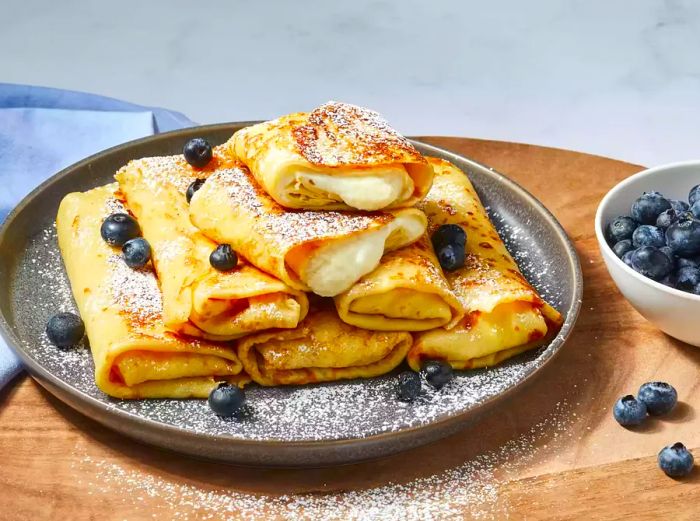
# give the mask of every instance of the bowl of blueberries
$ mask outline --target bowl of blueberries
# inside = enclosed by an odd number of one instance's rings
[[[602,200],[596,214],[595,229],[601,253],[610,274],[620,291],[640,314],[670,336],[693,345],[700,346],[700,285],[700,161],[690,161],[651,168],[629,177],[614,187]]]

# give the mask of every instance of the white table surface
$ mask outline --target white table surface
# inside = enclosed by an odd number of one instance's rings
[[[0,81],[34,84],[94,92],[139,103],[177,109],[201,123],[267,118],[293,111],[306,110],[332,98],[371,107],[383,113],[396,128],[409,135],[454,135],[533,143],[586,151],[648,165],[700,157],[700,2],[689,0],[504,0],[500,1],[354,0],[349,2],[209,0],[205,2],[119,0],[114,2],[31,0],[2,0],[3,14],[0,18]]]

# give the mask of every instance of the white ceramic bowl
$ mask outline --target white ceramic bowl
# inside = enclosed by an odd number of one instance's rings
[[[660,166],[645,170],[626,179],[610,190],[600,203],[595,217],[595,230],[601,253],[610,274],[620,291],[636,310],[665,333],[682,341],[700,347],[700,296],[673,289],[643,276],[633,270],[614,254],[604,237],[604,230],[609,221],[620,215],[629,215],[632,203],[645,191],[657,190],[669,198],[687,201],[689,190],[700,182],[700,161],[690,161]]]

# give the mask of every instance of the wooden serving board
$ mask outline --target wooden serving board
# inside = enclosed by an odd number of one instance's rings
[[[438,475],[465,463],[476,470],[473,480],[463,476],[465,488],[482,479],[480,491],[450,510],[452,516],[465,517],[527,519],[623,518],[628,519],[699,519],[700,471],[679,482],[668,478],[656,468],[656,454],[665,445],[681,440],[700,457],[700,424],[695,412],[700,402],[697,384],[700,350],[667,337],[638,315],[617,291],[601,260],[593,229],[594,214],[601,197],[615,184],[643,167],[581,153],[527,145],[459,138],[431,137],[424,141],[461,153],[512,177],[542,201],[560,221],[576,245],[583,268],[585,289],[582,311],[572,337],[555,360],[526,389],[470,427],[443,441],[381,460],[349,466],[312,470],[276,470],[246,469],[204,462],[141,445],[103,428],[60,403],[27,377],[21,377],[0,393],[0,519],[14,520],[63,519],[234,519],[251,505],[237,507],[236,492],[275,496],[308,492],[328,494],[367,489],[391,482],[410,483],[419,478]],[[681,403],[668,419],[651,421],[637,432],[620,428],[611,417],[611,406],[622,394],[635,393],[641,382],[665,379],[677,388]],[[421,485],[429,498],[432,480]],[[449,499],[442,488],[433,497]],[[391,506],[377,503],[378,512]],[[439,520],[439,509],[429,510]],[[273,509],[267,518],[281,515]]]

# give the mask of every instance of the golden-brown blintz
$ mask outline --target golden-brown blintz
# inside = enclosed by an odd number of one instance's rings
[[[383,256],[378,267],[358,281],[347,291],[334,298],[340,319],[348,323],[366,329],[392,331],[423,331],[440,327],[451,328],[464,316],[464,308],[450,289],[427,236],[423,236],[419,241],[409,246],[390,252]]]
[[[426,194],[430,187],[433,175],[430,165],[409,141],[392,129],[384,119],[375,112],[345,103],[329,102],[308,113],[295,113],[242,129],[234,134],[227,146],[251,171],[257,181],[275,201],[287,208],[318,210],[349,210],[356,209],[369,211],[412,206]]]
[[[209,257],[217,245],[198,230],[190,221],[186,192],[189,185],[197,179],[203,179],[231,162],[216,151],[208,166],[196,170],[185,162],[182,156],[151,157],[132,161],[116,173],[121,193],[140,224],[144,238],[151,244],[153,261],[163,294],[163,315],[166,326],[176,332],[216,340],[230,340],[250,333],[272,328],[295,328],[308,311],[308,300],[305,294],[241,259],[234,270],[222,272],[212,268]]]
[[[98,388],[110,396],[121,398],[204,398],[222,381],[242,384],[249,379],[241,373],[242,366],[234,349],[230,346],[199,339],[190,339],[174,334],[166,329],[162,317],[162,299],[157,279],[150,267],[136,270],[126,265],[119,249],[111,247],[104,242],[100,233],[101,222],[111,213],[127,211],[113,195],[118,186],[114,183],[82,193],[69,193],[60,204],[57,220],[58,241],[74,297],[85,325],[95,367],[95,378]]]
[[[262,270],[276,277],[295,289],[313,292],[322,296],[335,296],[347,290],[359,279],[376,268],[385,252],[397,249],[417,241],[424,234],[427,223],[426,215],[415,207],[382,212],[365,213],[353,212],[290,210],[279,205],[260,187],[244,164],[221,166],[209,176],[203,186],[194,194],[189,208],[191,220],[202,232],[217,242],[230,244],[237,253]]]
[[[419,205],[428,216],[430,234],[442,224],[458,224],[465,230],[467,237],[465,266],[454,271],[445,273],[447,281],[467,313],[453,329],[437,329],[416,334],[416,341],[408,355],[408,362],[413,369],[419,370],[423,359],[446,359],[456,370],[490,366],[529,349],[539,346],[557,332],[562,322],[562,316],[541,298],[523,276],[499,236],[468,177],[451,163],[437,158],[428,158],[435,171],[434,183],[426,198]]]
[[[382,375],[394,369],[403,361],[412,343],[412,336],[406,332],[393,332],[371,331],[354,327],[341,321],[333,308],[327,309],[313,309],[297,329],[272,331],[249,336],[238,340],[238,354],[246,371],[255,382],[265,386],[286,385],[295,385],[355,378],[367,378]]]

